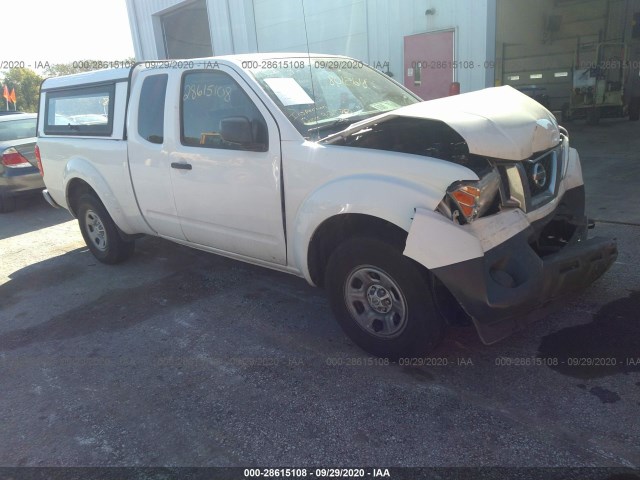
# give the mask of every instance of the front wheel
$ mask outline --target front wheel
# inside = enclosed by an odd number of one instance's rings
[[[393,359],[401,357],[417,357],[425,355],[439,343],[443,334],[443,320],[435,306],[428,283],[418,265],[387,243],[372,238],[355,238],[342,243],[331,256],[327,267],[325,283],[333,312],[345,333],[362,349],[373,355]]]
[[[135,245],[134,241],[126,241],[120,235],[115,224],[106,210],[98,198],[90,194],[85,194],[80,197],[77,210],[78,221],[81,232],[85,242],[95,257],[101,262],[107,264],[117,264],[129,258],[135,249]]]

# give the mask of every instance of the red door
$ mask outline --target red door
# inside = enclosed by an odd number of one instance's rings
[[[454,30],[413,35],[404,37],[404,85],[423,99],[428,100],[448,96],[450,84],[454,81],[453,72],[453,54]]]

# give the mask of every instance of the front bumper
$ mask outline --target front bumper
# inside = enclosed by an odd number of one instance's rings
[[[567,191],[548,215],[530,223],[525,215],[517,209],[479,220],[465,228],[455,226],[441,215],[427,212],[417,212],[408,237],[405,254],[425,266],[446,286],[473,321],[483,342],[489,344],[496,342],[547,314],[558,299],[585,289],[608,269],[617,257],[617,245],[615,239],[587,238],[588,223],[584,213],[584,188],[580,186]],[[550,233],[566,239],[567,243],[548,250],[540,247],[540,239],[548,237]]]
[[[547,314],[550,306],[561,297],[583,290],[603,274],[613,263],[617,257],[617,246],[615,240],[596,237],[588,240],[580,239],[551,255],[541,258],[529,244],[529,231],[523,231],[480,257],[433,270],[433,274],[446,285],[472,319],[483,343],[490,344],[500,340]],[[587,235],[582,232],[576,232],[578,236]]]

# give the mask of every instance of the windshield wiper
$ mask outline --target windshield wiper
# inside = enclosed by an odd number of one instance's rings
[[[346,117],[340,117],[330,122],[307,129],[309,133],[316,132],[320,132],[333,129],[336,127],[347,126],[370,117],[374,115],[369,113],[367,114],[363,114]]]

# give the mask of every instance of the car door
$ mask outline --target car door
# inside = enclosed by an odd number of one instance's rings
[[[173,110],[165,104],[167,88],[177,91],[180,87],[179,74],[169,69],[142,69],[136,72],[132,86],[130,112],[127,125],[128,141],[129,170],[139,208],[148,224],[160,235],[179,240],[185,240],[174,201],[171,180],[171,160],[167,151],[173,142],[165,133],[170,127]]]
[[[286,255],[281,192],[281,165],[280,140],[277,125],[266,108],[242,78],[229,67],[221,66],[215,69],[186,71],[182,75],[180,95],[176,100],[175,111],[179,111],[179,120],[175,137],[177,142],[170,150],[171,174],[175,203],[185,237],[192,243],[272,263],[286,264]]]

